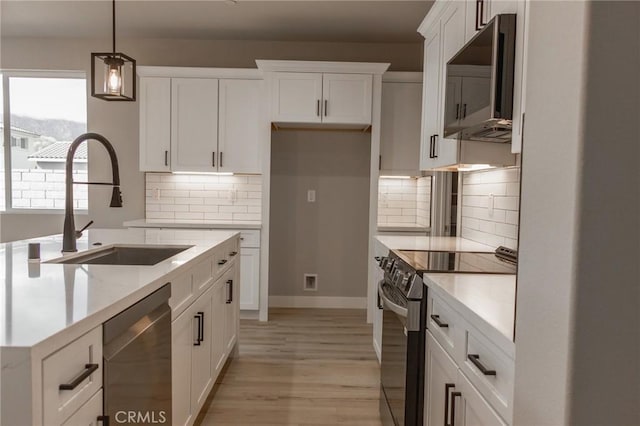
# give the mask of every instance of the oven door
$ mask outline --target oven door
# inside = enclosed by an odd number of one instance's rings
[[[389,293],[392,289],[390,285],[385,285],[383,280],[379,285],[379,293],[383,308],[383,315],[381,377],[381,392],[380,409],[381,417],[384,426],[405,426],[405,420],[407,349],[407,331],[406,327],[407,315],[407,308],[400,305],[393,301]]]

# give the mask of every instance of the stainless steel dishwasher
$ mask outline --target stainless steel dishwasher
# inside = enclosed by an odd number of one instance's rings
[[[125,424],[148,425],[171,424],[172,387],[171,376],[171,312],[168,302],[171,292],[170,283],[166,285],[109,320],[104,325],[103,343],[104,371],[104,413],[108,424]]]

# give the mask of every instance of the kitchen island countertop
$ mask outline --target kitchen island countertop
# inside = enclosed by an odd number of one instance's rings
[[[79,252],[98,248],[92,245],[99,241],[104,249],[112,244],[132,244],[178,245],[193,246],[153,266],[96,265],[44,263],[61,257],[62,236],[58,235],[0,244],[0,260],[4,270],[0,275],[0,346],[3,350],[15,348],[31,348],[40,352],[55,349],[61,341],[69,341],[94,328],[169,282],[193,264],[209,256],[218,245],[237,235],[234,231],[213,231],[205,233],[193,230],[164,230],[150,229],[106,230],[88,230],[77,242]],[[32,242],[40,243],[42,262],[28,262],[28,244]]]

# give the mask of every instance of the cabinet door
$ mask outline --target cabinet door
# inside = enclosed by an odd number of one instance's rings
[[[261,173],[261,153],[264,138],[262,136],[264,123],[261,92],[262,86],[262,80],[219,80],[219,135],[218,144],[219,158],[218,171],[223,172],[246,173]]]
[[[192,417],[191,400],[190,396],[191,392],[192,362],[191,357],[192,350],[195,340],[193,315],[191,309],[188,309],[172,322],[172,425],[181,426],[189,423]]]
[[[98,417],[103,415],[103,393],[100,389],[96,394],[68,419],[64,422],[62,426],[98,426],[104,424],[103,421],[98,421]]]
[[[227,355],[233,348],[237,340],[237,336],[239,328],[239,279],[239,269],[237,263],[224,277],[226,289],[226,299],[225,332],[226,351]]]
[[[484,12],[485,24],[498,14],[503,14],[518,13],[518,3],[524,0],[485,0]]]
[[[461,402],[456,407],[456,420],[455,424],[459,424],[465,426],[506,426],[506,424],[468,380],[462,372],[458,371],[458,384],[461,395],[456,402]]]
[[[418,83],[390,82],[384,82],[382,86],[382,114],[380,146],[381,154],[380,163],[381,175],[417,175],[419,171],[421,111],[422,99],[422,84]]]
[[[446,83],[446,64],[459,50],[464,44],[465,6],[465,2],[451,2],[443,15],[440,25],[442,49],[440,87],[444,88]],[[440,106],[438,121],[438,128],[437,135],[434,139],[433,159],[431,164],[433,168],[443,167],[457,163],[458,155],[458,141],[455,139],[447,139],[442,137],[444,126],[444,91],[441,90]]]
[[[172,152],[171,161],[172,171],[183,171],[212,172],[217,171],[218,111],[218,79],[177,78],[172,80],[171,146]]]
[[[322,122],[326,123],[363,124],[371,124],[372,95],[373,85],[373,77],[369,74],[328,74],[323,74],[323,91]]]
[[[204,403],[208,395],[208,391],[212,385],[213,376],[212,363],[212,343],[210,327],[212,320],[212,291],[209,289],[195,301],[190,310],[193,321],[194,342],[192,350],[191,398],[192,412],[197,413]]]
[[[166,172],[170,170],[171,113],[171,78],[141,77],[139,93],[139,130],[140,134],[139,147],[139,161],[140,171],[159,172]]]
[[[453,392],[460,390],[456,387],[458,370],[454,361],[447,355],[445,351],[427,331],[425,358],[425,398],[424,413],[425,425],[430,426],[437,426],[453,424],[451,420],[452,410]]]
[[[322,85],[322,74],[318,73],[294,73],[284,72],[282,73],[274,73],[273,77],[271,99],[272,99],[271,110],[271,117],[273,122],[308,123],[321,123],[321,117]]]
[[[371,264],[373,281],[370,285],[376,289],[376,305],[373,314],[373,345],[379,362],[381,362],[382,336],[382,329],[383,311],[380,307],[381,305],[378,297],[377,288],[379,282],[384,278],[384,274],[378,265],[378,262],[374,259],[372,259]]]
[[[420,166],[421,170],[427,170],[431,168],[434,161],[432,152],[433,150],[433,137],[438,134],[438,120],[440,113],[441,50],[440,35],[439,25],[426,35],[424,47],[423,101],[423,111],[422,121]]]
[[[225,351],[226,347],[225,337],[226,297],[226,286],[222,280],[218,280],[212,287],[212,320],[211,329],[212,351],[212,362],[215,378],[219,374],[224,364]]]
[[[512,153],[520,153],[522,148],[522,143],[524,127],[524,123],[526,94],[526,84],[527,54],[526,50],[528,35],[528,15],[529,1],[521,0],[517,4],[516,31],[516,48],[514,70],[514,97],[512,131],[512,140],[511,149]]]
[[[240,262],[240,279],[239,283],[240,297],[240,309],[247,310],[255,310],[259,309],[260,266],[260,248],[242,248]]]

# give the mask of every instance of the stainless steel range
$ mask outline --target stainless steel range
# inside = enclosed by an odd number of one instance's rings
[[[500,246],[495,253],[391,250],[388,256],[378,259],[379,265],[384,271],[384,279],[378,284],[378,308],[383,310],[380,401],[380,414],[384,426],[423,426],[425,367],[424,360],[425,352],[427,288],[423,283],[423,274],[431,272],[448,273],[474,273],[515,274],[517,252]]]

